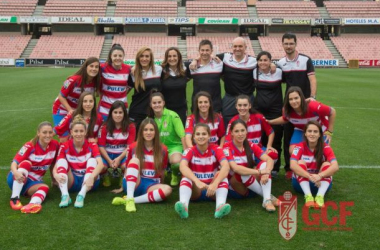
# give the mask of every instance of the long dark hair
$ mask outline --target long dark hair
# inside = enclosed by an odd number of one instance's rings
[[[85,97],[89,95],[92,96],[92,97],[94,101],[94,106],[92,110],[91,111],[90,121],[88,125],[87,130],[86,138],[92,138],[96,136],[95,134],[94,136],[94,128],[97,120],[96,103],[96,99],[94,93],[88,92],[86,91],[81,94],[79,99],[78,102],[78,106],[76,110],[73,113],[72,117],[74,118],[78,115],[84,116],[83,115],[84,111],[83,106],[83,101]]]
[[[210,106],[208,112],[208,116],[207,121],[212,123],[213,127],[214,125],[214,121],[216,117],[216,113],[214,113],[213,108],[213,106],[211,96],[208,92],[202,91],[200,91],[195,95],[193,103],[193,113],[195,117],[195,122],[196,124],[199,123],[200,114],[198,104],[198,99],[203,96],[207,98],[210,104]]]
[[[136,146],[136,150],[135,153],[140,162],[140,171],[142,171],[144,165],[143,165],[145,161],[144,158],[144,149],[145,147],[143,133],[145,128],[148,124],[152,124],[154,128],[155,132],[155,135],[153,141],[153,159],[155,168],[155,172],[162,173],[163,169],[163,157],[164,159],[162,147],[160,140],[160,136],[159,132],[158,127],[154,119],[147,117],[142,121],[138,131]]]
[[[163,79],[165,79],[169,78],[170,74],[170,72],[168,60],[169,52],[174,50],[177,54],[178,60],[176,67],[176,76],[184,77],[186,75],[185,70],[183,64],[182,54],[180,52],[178,48],[174,47],[169,47],[165,52],[165,56],[164,60],[161,65],[163,69],[164,74]]]
[[[107,131],[110,136],[113,137],[113,133],[116,128],[116,126],[115,122],[112,117],[112,112],[116,109],[121,108],[124,114],[123,119],[121,123],[121,129],[123,134],[126,134],[129,128],[129,126],[131,122],[129,118],[128,112],[123,101],[117,100],[112,105],[109,111],[109,114],[105,123],[107,127]]]
[[[158,95],[165,103],[165,99],[163,95],[163,94],[156,89],[152,89],[151,92],[149,100],[148,114],[148,118],[149,117],[153,119],[155,118],[155,114],[151,106],[152,101],[153,97],[157,97]]]
[[[97,92],[99,89],[100,84],[101,80],[100,65],[99,59],[95,57],[91,57],[87,58],[80,68],[74,75],[78,75],[81,76],[81,84],[80,82],[81,92],[85,91],[84,90],[85,85],[89,82],[89,77],[87,73],[87,66],[95,62],[97,62],[99,65],[99,69],[98,73],[93,79],[95,91],[93,92]]]
[[[112,65],[112,57],[111,59],[112,54],[115,50],[119,50],[123,52],[124,56],[125,54],[124,50],[120,44],[113,44],[108,54],[106,62],[108,63],[106,64]]]
[[[38,125],[37,130],[38,133],[42,128],[42,127],[47,126],[51,126],[49,127],[53,128],[52,124],[50,122],[46,121],[42,122]],[[35,146],[37,143],[39,139],[38,134],[31,140],[31,143]]]
[[[262,56],[266,55],[269,59],[271,62],[272,58],[271,54],[267,51],[262,51],[257,55],[256,59],[257,63],[256,74],[256,79],[254,79],[254,85],[257,86],[259,82],[259,71],[258,62],[261,58]]]
[[[237,101],[241,99],[246,99],[251,106],[251,107],[249,111],[250,114],[255,114],[259,113],[253,106],[251,102],[251,100],[249,96],[244,94],[242,94],[236,97],[236,104],[237,106]]]
[[[243,146],[246,154],[248,163],[248,167],[254,168],[253,167],[256,165],[254,159],[253,161],[251,146],[250,148],[250,144],[247,139],[246,137],[243,142]],[[241,119],[237,119],[231,123],[230,129],[231,135],[234,128],[237,124],[242,124],[245,128],[248,131],[246,123],[242,120]]]
[[[317,144],[314,150],[314,157],[315,157],[318,170],[319,170],[323,162],[323,153],[324,143],[322,127],[319,122],[311,120],[311,121],[308,122],[304,128],[303,133],[303,138],[306,143],[310,146],[305,134],[307,130],[310,125],[313,125],[317,126],[318,130],[319,130],[320,136],[317,142]]]
[[[290,104],[289,101],[289,95],[294,92],[296,92],[299,94],[301,103],[300,104],[301,112],[301,116],[303,116],[307,113],[308,105],[306,101],[305,97],[301,89],[302,88],[300,88],[296,86],[291,86],[286,93],[286,95],[284,101],[284,110],[285,116],[289,117],[291,112],[293,109]]]

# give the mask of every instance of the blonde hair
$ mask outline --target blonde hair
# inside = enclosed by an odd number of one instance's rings
[[[155,74],[154,60],[154,56],[152,51],[149,47],[145,47],[145,46],[140,48],[136,55],[135,62],[135,68],[134,72],[135,80],[135,89],[138,93],[140,89],[141,89],[145,91],[145,85],[142,73],[142,66],[140,63],[140,58],[145,51],[148,51],[150,54],[150,59],[149,68],[152,69],[153,74]]]
[[[72,121],[70,125],[70,130],[73,129],[74,126],[80,124],[78,125],[83,125],[86,131],[87,129],[87,124],[85,120],[82,115],[78,114],[77,116],[76,114]]]

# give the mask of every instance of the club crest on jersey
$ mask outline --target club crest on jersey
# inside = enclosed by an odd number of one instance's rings
[[[70,82],[71,81],[67,80],[63,83],[63,87],[66,89],[69,87],[70,83]]]
[[[23,146],[19,151],[19,155],[23,156],[28,149],[27,147]]]
[[[168,124],[167,121],[164,121],[163,125],[165,129],[166,127],[167,129]]]
[[[299,67],[300,63],[297,59],[296,65],[297,63],[297,67]]]

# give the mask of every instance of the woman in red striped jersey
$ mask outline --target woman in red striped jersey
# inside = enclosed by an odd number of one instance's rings
[[[78,105],[78,100],[81,94],[85,91],[93,93],[98,91],[100,86],[101,78],[99,71],[99,59],[95,57],[91,57],[86,60],[78,71],[72,76],[68,77],[64,83],[58,96],[54,102],[53,107],[53,115],[54,125],[57,126],[64,117],[68,114],[72,114]]]
[[[122,198],[118,197],[114,198],[112,202],[113,205],[120,205],[125,204],[127,212],[136,212],[135,203],[153,203],[165,200],[171,193],[172,189],[169,185],[163,184],[166,169],[168,161],[168,151],[166,146],[160,142],[158,127],[153,118],[146,118],[141,123],[139,130],[138,129],[137,141],[130,146],[128,150],[127,163],[127,168],[123,182],[124,191],[126,189],[127,196]]]
[[[12,191],[10,205],[13,210],[21,210],[22,213],[38,213],[42,208],[41,204],[44,200],[50,188],[43,181],[43,177],[48,169],[54,165],[60,144],[52,138],[54,134],[52,126],[49,122],[41,122],[37,129],[37,134],[34,139],[24,144],[24,145],[15,156],[11,165],[11,170],[7,178],[8,184]],[[23,207],[20,200],[20,194],[31,197],[30,203]]]
[[[308,207],[314,207],[319,208],[324,207],[324,196],[329,189],[331,189],[332,183],[332,177],[339,169],[337,160],[331,147],[325,143],[323,137],[322,126],[316,121],[309,121],[306,125],[303,132],[303,137],[304,141],[296,145],[292,153],[290,161],[290,169],[294,172],[292,180],[293,187],[296,191],[305,195],[305,205]],[[312,195],[316,195],[315,199]]]

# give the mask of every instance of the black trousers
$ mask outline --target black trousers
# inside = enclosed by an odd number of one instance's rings
[[[290,152],[289,154],[290,141],[293,134],[294,128],[294,126],[290,123],[289,122],[284,125],[284,134],[283,147],[284,151],[283,152],[285,163],[284,169],[287,171],[290,171]]]

